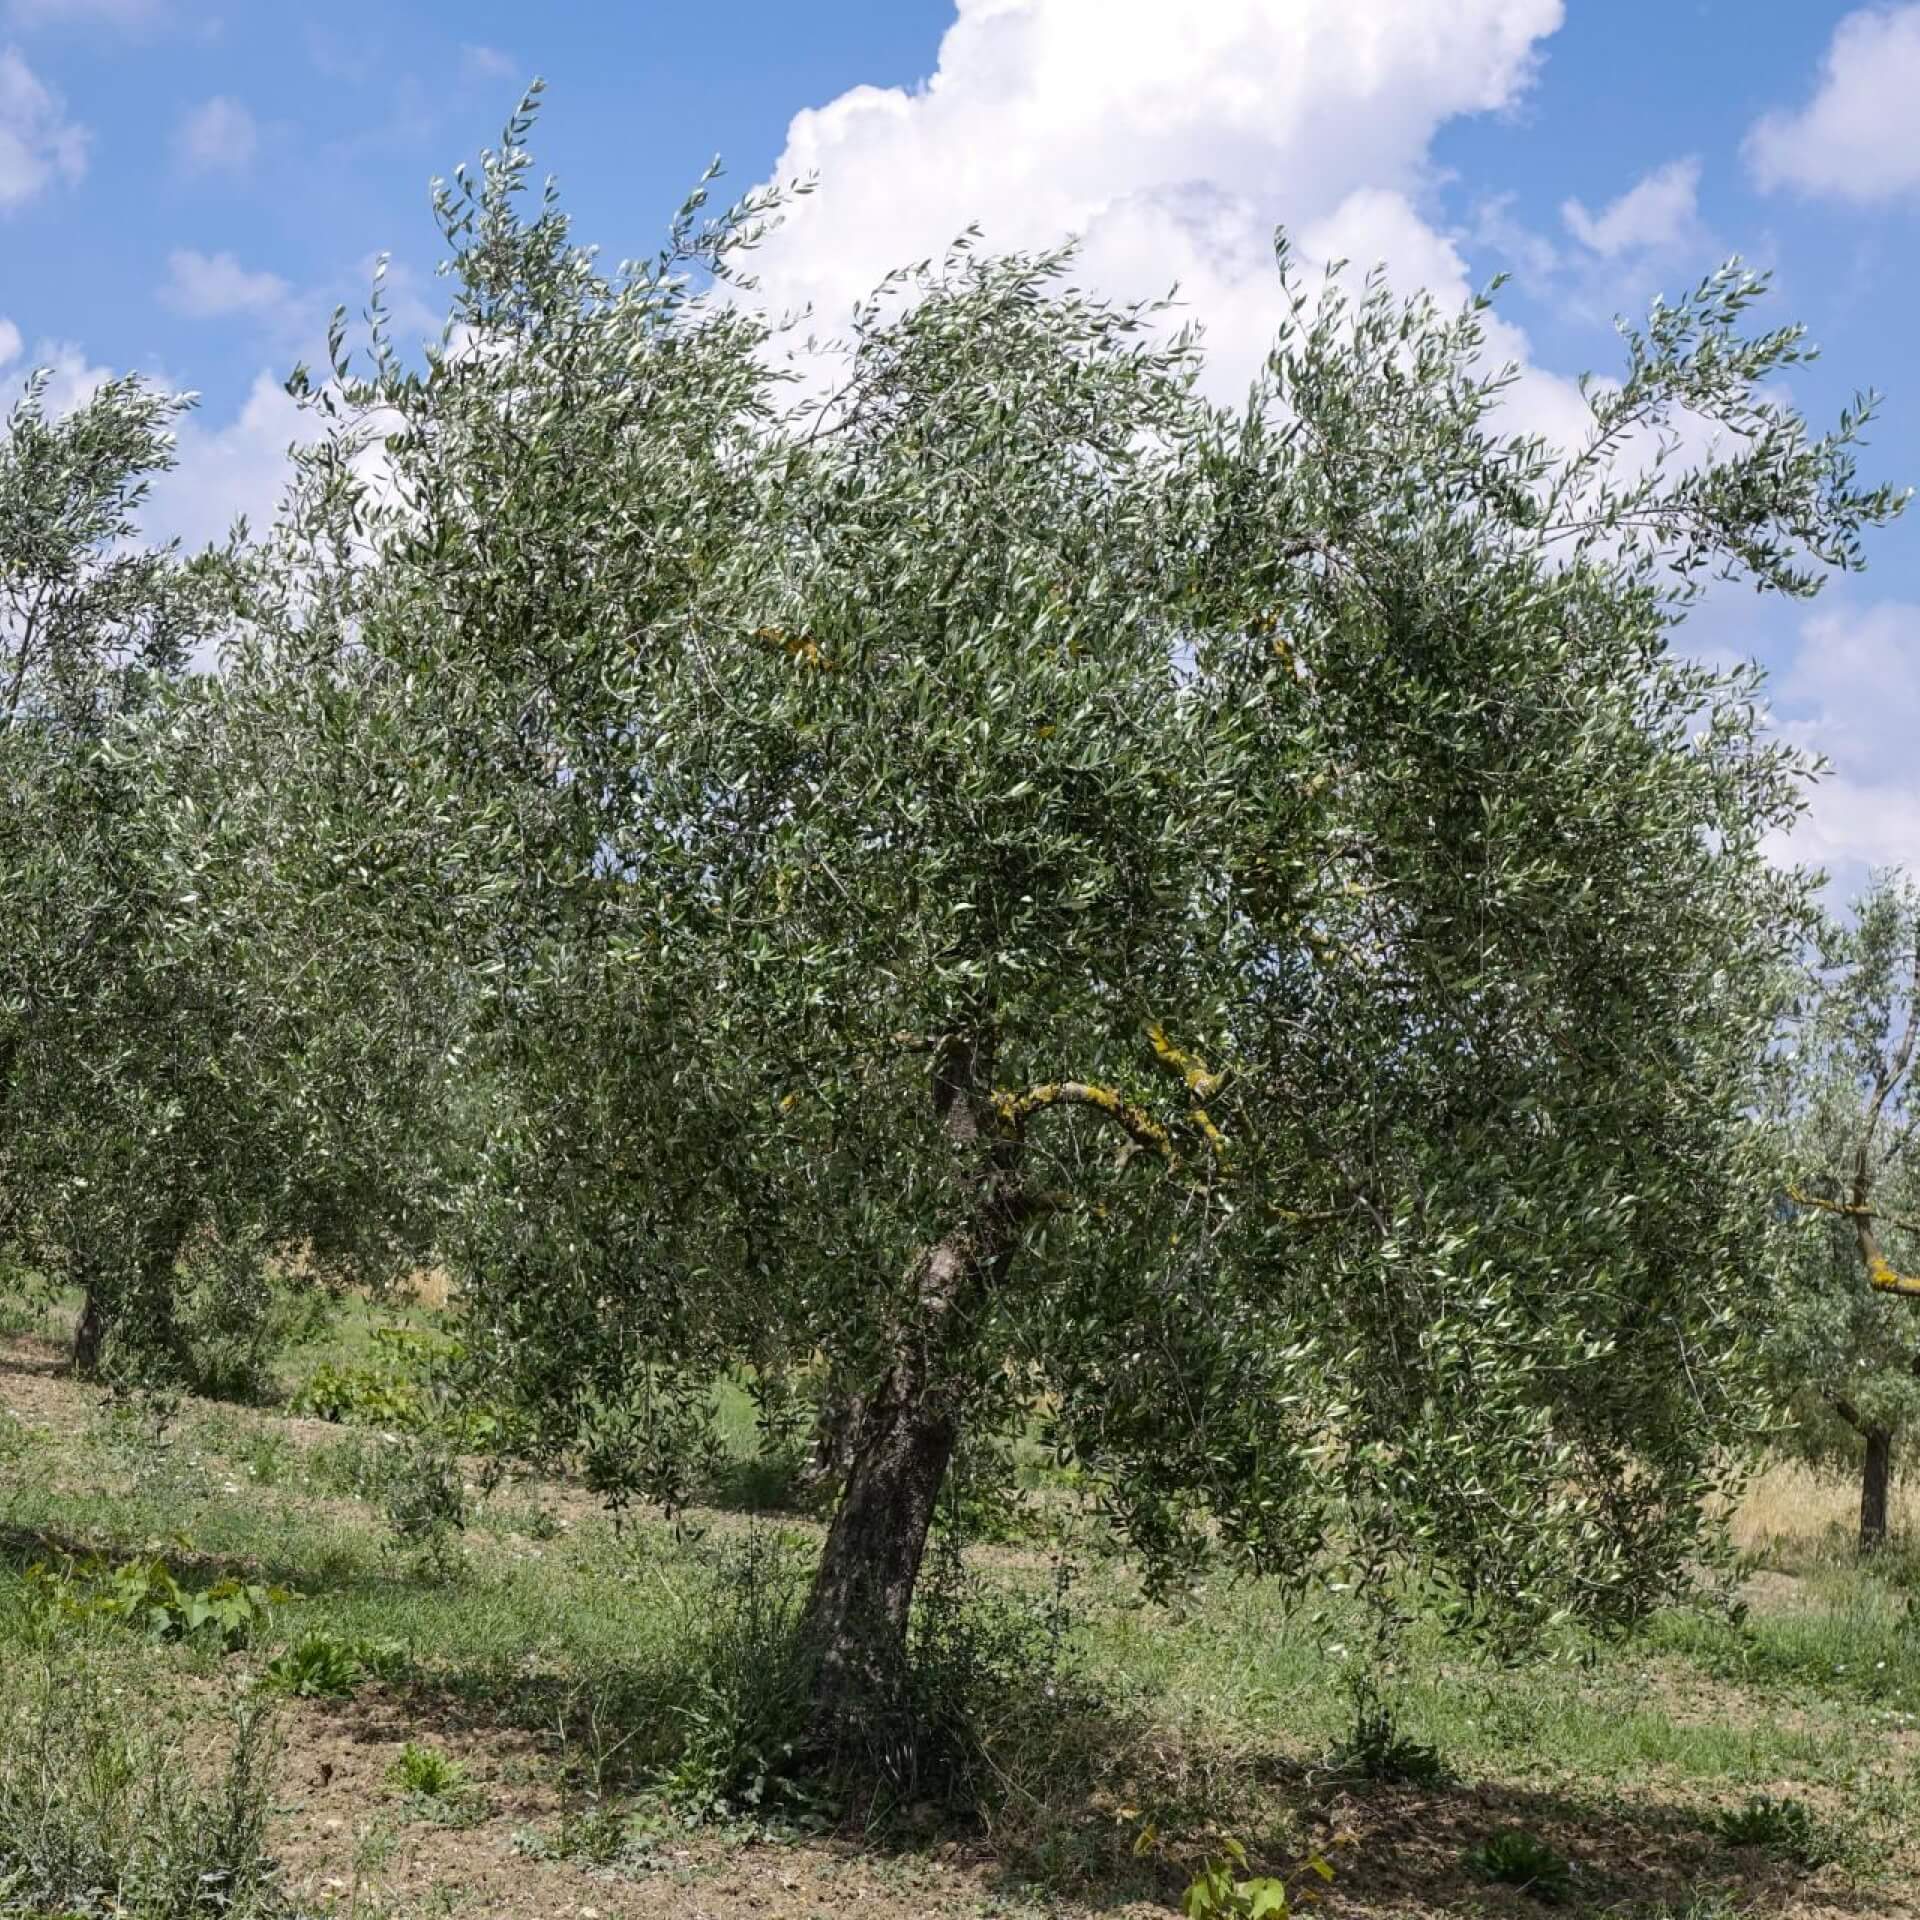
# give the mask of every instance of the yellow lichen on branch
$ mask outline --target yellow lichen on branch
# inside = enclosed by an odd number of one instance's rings
[[[1168,1070],[1179,1075],[1196,1100],[1204,1101],[1212,1097],[1224,1083],[1224,1076],[1210,1072],[1198,1058],[1175,1045],[1160,1025],[1154,1024],[1148,1027],[1148,1037],[1156,1062]]]
[[[1904,1274],[1894,1268],[1884,1255],[1876,1251],[1867,1257],[1869,1283],[1875,1290],[1893,1293],[1908,1297],[1920,1297],[1920,1276]]]
[[[1202,1105],[1224,1086],[1225,1076],[1208,1069],[1203,1061],[1175,1044],[1160,1025],[1156,1023],[1148,1027],[1148,1038],[1156,1064],[1180,1077],[1194,1103],[1187,1118],[1217,1159],[1224,1162],[1228,1144],[1225,1136]]]
[[[782,627],[764,626],[755,630],[755,638],[766,644],[780,648],[796,665],[822,671],[833,671],[833,664],[824,654],[817,641],[808,635],[795,635]]]
[[[1098,1083],[1071,1082],[1043,1083],[1020,1093],[1002,1090],[991,1096],[995,1113],[1005,1126],[1017,1132],[1033,1114],[1058,1106],[1076,1106],[1094,1110],[1118,1125],[1136,1144],[1156,1154],[1172,1167],[1179,1161],[1167,1131],[1140,1106],[1128,1100],[1116,1090]]]
[[[1898,1294],[1907,1297],[1920,1297],[1920,1275],[1906,1275],[1893,1266],[1880,1248],[1871,1223],[1881,1219],[1912,1231],[1920,1231],[1920,1223],[1898,1215],[1886,1214],[1864,1204],[1833,1201],[1790,1186],[1787,1196],[1796,1204],[1844,1218],[1853,1224],[1870,1285],[1874,1290]]]

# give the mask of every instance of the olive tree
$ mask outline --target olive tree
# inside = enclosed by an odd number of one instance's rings
[[[30,380],[0,442],[0,1145],[0,1244],[43,1282],[80,1290],[75,1366],[96,1372],[112,1336],[123,1358],[176,1373],[189,1361],[181,1315],[182,1258],[191,1257],[218,1297],[197,1301],[233,1333],[258,1323],[268,1256],[294,1257],[303,1273],[369,1272],[422,1244],[419,1166],[391,1090],[425,1084],[391,1040],[396,985],[367,986],[369,944],[311,941],[313,883],[294,879],[276,848],[321,844],[301,831],[331,791],[328,778],[286,751],[291,734],[261,726],[268,709],[207,670],[250,565],[243,547],[193,558],[142,542],[138,517],[149,478],[173,464],[172,424],[189,401],[131,378],[107,382],[62,415],[48,409],[45,379]]]
[[[0,889],[0,1235],[31,1261],[61,1265],[88,1292],[80,1339],[82,1361],[95,1358],[103,1308],[95,1260],[170,1265],[177,1248],[163,1222],[145,1231],[117,1217],[81,1249],[59,1224],[71,1205],[114,1215],[127,1197],[95,1148],[108,1136],[130,1148],[143,1123],[115,1110],[128,1058],[145,1053],[165,1012],[147,995],[144,950],[154,900],[137,849],[144,780],[138,758],[123,751],[131,729],[183,672],[211,620],[205,584],[175,551],[140,544],[136,518],[151,476],[172,465],[172,425],[187,402],[132,378],[106,382],[63,415],[49,410],[45,375],[29,378],[0,439]]]
[[[1799,807],[1799,763],[1757,729],[1754,678],[1690,664],[1671,634],[1708,577],[1805,594],[1900,502],[1853,482],[1853,418],[1816,437],[1767,384],[1804,352],[1798,331],[1743,332],[1759,283],[1731,268],[1653,315],[1571,451],[1508,431],[1481,314],[1276,276],[1279,341],[1243,408],[1203,400],[1197,336],[1071,287],[1069,253],[994,259],[971,243],[888,282],[834,344],[799,348],[797,385],[740,281],[766,201],[706,223],[695,200],[656,259],[609,269],[573,240],[553,188],[525,213],[527,113],[479,169],[435,190],[455,294],[443,339],[417,367],[395,352],[376,304],[372,353],[312,390],[332,429],[304,464],[288,645],[354,662],[366,719],[409,735],[414,818],[478,995],[474,1058],[491,1088],[459,1230],[476,1342],[608,1489],[682,1498],[715,1375],[800,1354],[829,1374],[850,1410],[849,1461],[807,1610],[823,1740],[893,1685],[924,1542],[957,1445],[1044,1414],[1155,1574],[1211,1551],[1292,1579],[1345,1566],[1385,1592],[1425,1588],[1463,1624],[1524,1635],[1559,1619],[1623,1623],[1683,1585],[1752,1422],[1745,1302],[1767,1155],[1749,1116],[1806,890],[1760,851]],[[1693,464],[1648,457],[1683,421],[1720,435]]]
[[[1891,874],[1879,877],[1846,920],[1827,923],[1810,962],[1801,1005],[1780,1056],[1772,1103],[1796,1223],[1785,1237],[1786,1260],[1773,1340],[1774,1361],[1801,1415],[1800,1439],[1819,1457],[1858,1459],[1861,1470],[1859,1546],[1866,1553],[1885,1543],[1897,1443],[1920,1413],[1920,1329],[1914,1318],[1920,1287],[1920,1168],[1912,1149],[1920,1111],[1913,1094],[1916,1040],[1920,1033],[1920,894],[1908,879]]]

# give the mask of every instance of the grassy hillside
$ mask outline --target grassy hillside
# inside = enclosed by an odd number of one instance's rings
[[[1869,1574],[1848,1563],[1846,1491],[1785,1470],[1763,1482],[1737,1523],[1745,1554],[1743,1622],[1667,1616],[1640,1643],[1507,1671],[1470,1662],[1418,1630],[1377,1696],[1362,1688],[1364,1625],[1334,1601],[1291,1607],[1263,1587],[1220,1584],[1150,1603],[1067,1488],[1040,1472],[996,1543],[939,1547],[921,1634],[930,1734],[893,1765],[893,1789],[850,1810],[782,1783],[784,1643],[815,1529],[804,1517],[748,1510],[775,1477],[754,1473],[745,1403],[732,1408],[711,1507],[612,1520],[577,1486],[514,1479],[490,1488],[396,1432],[192,1400],[124,1406],[62,1377],[56,1320],[0,1342],[0,1905],[120,1897],[151,1912],[237,1909],[365,1914],[984,1915],[1162,1913],[1231,1840],[1260,1868],[1320,1889],[1311,1856],[1331,1865],[1322,1910],[1353,1915],[1568,1913],[1892,1915],[1920,1911],[1919,1559],[1892,1552]],[[374,1315],[360,1312],[285,1363],[290,1387],[320,1367],[365,1365]],[[262,1854],[278,1877],[247,1883]]]

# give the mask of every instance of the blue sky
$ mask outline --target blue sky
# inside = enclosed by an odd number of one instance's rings
[[[1776,312],[1807,321],[1826,354],[1791,390],[1818,418],[1863,385],[1888,396],[1867,464],[1875,477],[1920,481],[1920,249],[1920,0],[1857,7],[1820,0],[1141,0],[711,0],[705,5],[339,3],[325,12],[192,0],[0,0],[0,357],[9,373],[46,361],[72,391],[103,369],[140,368],[205,396],[155,520],[190,539],[214,536],[236,510],[266,510],[293,420],[276,382],[316,345],[334,302],[360,304],[373,254],[391,250],[401,317],[428,328],[438,293],[425,183],[493,138],[527,77],[550,84],[536,152],[561,178],[580,233],[615,255],[648,250],[686,185],[716,151],[737,185],[817,167],[823,187],[767,256],[769,297],[834,314],[890,265],[937,248],[970,218],[1008,245],[1085,232],[1088,272],[1119,293],[1156,292],[1178,277],[1217,346],[1224,390],[1251,364],[1277,313],[1265,237],[1283,221],[1308,257],[1384,258],[1398,281],[1453,296],[1509,271],[1501,345],[1530,369],[1520,406],[1548,429],[1571,419],[1569,376],[1613,364],[1610,317],[1738,252],[1776,272]],[[1853,879],[1867,862],[1920,861],[1920,511],[1878,543],[1872,572],[1803,609],[1723,596],[1703,616],[1699,645],[1762,657],[1775,674],[1777,723],[1835,762],[1798,849]]]

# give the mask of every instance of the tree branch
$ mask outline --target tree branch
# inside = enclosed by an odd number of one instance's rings
[[[1225,1137],[1202,1104],[1220,1090],[1226,1075],[1210,1071],[1202,1060],[1175,1045],[1160,1025],[1154,1024],[1147,1029],[1155,1064],[1181,1078],[1193,1102],[1188,1118],[1217,1159],[1224,1160],[1227,1144]]]
[[[1880,1221],[1909,1231],[1920,1232],[1920,1218],[1829,1200],[1808,1193],[1796,1187],[1789,1187],[1788,1196],[1795,1204],[1852,1220],[1859,1217]]]
[[[1059,1106],[1078,1106],[1094,1111],[1114,1124],[1139,1146],[1157,1155],[1170,1167],[1177,1167],[1180,1161],[1167,1132],[1144,1108],[1127,1100],[1114,1089],[1096,1083],[1062,1082],[1040,1084],[1021,1093],[997,1090],[992,1097],[993,1110],[1003,1123],[1018,1133],[1033,1114]]]

